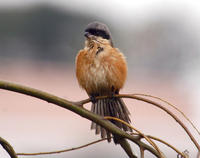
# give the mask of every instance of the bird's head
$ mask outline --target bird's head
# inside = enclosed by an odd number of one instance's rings
[[[94,21],[96,22],[89,23],[86,28],[85,31],[84,36],[87,38],[85,39],[89,41],[93,40],[91,41],[102,42],[103,40],[103,43],[109,43],[113,48],[112,37],[111,39],[111,34],[108,28],[105,24],[98,22]]]

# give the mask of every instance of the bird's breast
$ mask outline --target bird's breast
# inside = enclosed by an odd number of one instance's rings
[[[126,78],[126,63],[122,54],[118,52],[113,52],[111,51],[107,52],[103,51],[100,53],[96,55],[93,54],[83,50],[83,51],[79,52],[76,62],[76,74],[80,85],[86,90],[88,94],[101,93],[103,94],[110,93],[110,92],[113,86],[116,89],[121,89],[123,85]]]

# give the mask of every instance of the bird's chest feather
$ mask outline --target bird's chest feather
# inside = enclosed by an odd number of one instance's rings
[[[85,49],[79,52],[79,53],[76,59],[76,75],[79,82],[80,86],[86,90],[88,94],[99,92],[102,94],[106,94],[109,91],[114,88],[120,90],[123,86],[124,82],[126,78],[126,74],[127,70],[126,67],[126,63],[124,59],[123,54],[119,52],[115,49],[109,48],[111,49],[105,49],[102,51],[96,54],[96,50],[89,50]]]
[[[103,52],[101,52],[101,54],[99,54],[94,57],[89,59],[90,61],[87,66],[87,72],[85,73],[87,82],[89,86],[94,86],[94,88],[98,88],[97,89],[101,87],[108,87],[110,82],[113,71],[112,73],[112,67],[113,67],[112,63],[107,63],[109,62],[105,59],[110,57],[104,56]]]

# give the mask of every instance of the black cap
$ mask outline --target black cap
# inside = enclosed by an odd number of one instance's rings
[[[95,22],[89,23],[86,28],[85,30],[85,34],[84,35],[88,38],[89,35],[92,35],[101,37],[110,41],[112,46],[111,32],[110,34],[109,28],[104,24],[96,21]]]

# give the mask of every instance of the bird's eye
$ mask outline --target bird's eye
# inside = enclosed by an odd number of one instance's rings
[[[96,32],[97,36],[100,36],[100,34],[101,36],[100,31],[97,30]]]
[[[108,39],[109,41],[110,37],[109,33],[104,30],[94,29],[86,29],[85,32],[89,32],[91,35],[98,36],[103,37],[101,38]]]

